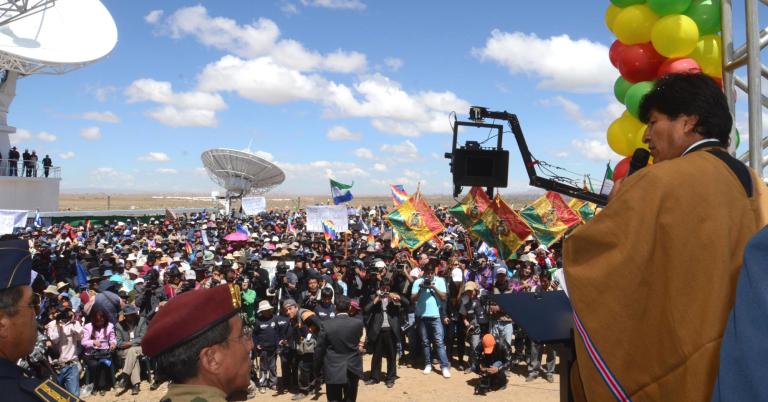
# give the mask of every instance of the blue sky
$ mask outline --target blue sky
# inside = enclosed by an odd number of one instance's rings
[[[534,156],[556,165],[601,178],[607,159],[618,160],[605,143],[605,129],[624,107],[613,99],[612,86],[618,72],[609,64],[607,52],[614,38],[602,21],[608,1],[484,2],[328,0],[245,1],[105,0],[119,30],[119,41],[112,54],[97,63],[62,76],[31,76],[20,81],[8,121],[21,130],[11,138],[18,146],[49,154],[62,169],[62,191],[210,192],[217,189],[201,168],[200,152],[212,147],[249,149],[283,167],[288,179],[274,192],[286,194],[327,194],[329,176],[354,185],[356,194],[387,194],[389,183],[401,183],[411,192],[420,180],[424,193],[451,193],[448,163],[442,156],[450,147],[449,113],[454,110],[463,118],[470,104],[517,113]],[[508,135],[503,146],[511,151],[509,192],[527,191],[527,181],[513,137]],[[462,139],[485,138],[485,132],[463,132]]]

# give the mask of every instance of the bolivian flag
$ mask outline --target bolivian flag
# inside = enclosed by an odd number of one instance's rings
[[[541,243],[548,247],[554,243],[571,227],[581,223],[581,218],[564,201],[559,194],[552,192],[547,193],[522,210],[519,214],[533,231],[534,235]]]
[[[390,213],[385,218],[393,227],[403,244],[412,251],[431,239],[444,230],[444,226],[440,222],[429,205],[421,198],[419,193],[416,193]]]
[[[455,217],[466,229],[471,229],[492,202],[488,196],[481,187],[472,187],[470,191],[461,202],[457,204],[449,210],[449,213]]]
[[[582,220],[586,223],[594,217],[596,209],[596,204],[582,200],[573,198],[568,204],[571,209],[579,215]]]
[[[524,243],[525,239],[533,233],[531,229],[522,218],[515,213],[503,200],[500,195],[497,194],[493,201],[483,213],[477,223],[472,227],[472,231],[483,239],[490,238],[498,250],[502,259],[506,259],[513,255]]]

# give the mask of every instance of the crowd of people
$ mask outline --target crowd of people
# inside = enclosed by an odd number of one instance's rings
[[[153,390],[169,377],[156,362],[142,351],[141,341],[159,310],[178,295],[228,284],[239,288],[243,321],[252,333],[252,392],[292,392],[294,401],[320,391],[323,382],[338,374],[324,368],[317,347],[327,324],[340,313],[361,321],[365,330],[360,343],[361,350],[373,354],[369,374],[358,378],[368,386],[382,382],[389,388],[396,386],[398,367],[410,367],[432,376],[435,369],[443,377],[478,374],[476,393],[505,389],[509,375],[522,375],[530,382],[538,379],[553,382],[556,355],[549,345],[533,343],[489,295],[559,289],[560,246],[546,247],[531,239],[504,262],[493,250],[472,239],[443,206],[434,209],[447,230],[414,251],[394,245],[392,232],[384,217],[387,207],[360,208],[350,217],[350,234],[326,241],[322,233],[307,233],[304,210],[273,210],[249,217],[204,212],[142,221],[106,222],[102,225],[71,226],[67,224],[28,228],[10,237],[29,241],[35,278],[32,287],[39,296],[38,339],[34,352],[19,363],[39,378],[51,378],[75,396],[110,392],[140,394],[142,378],[149,381]],[[235,231],[248,232],[247,240],[228,242],[224,236]]]
[[[8,151],[7,160],[3,160],[3,157],[0,153],[0,176],[38,177],[38,156],[35,149],[30,152],[27,148],[23,153],[19,152],[15,145]],[[52,162],[50,156],[46,154],[42,161],[43,176],[47,178],[51,174]]]

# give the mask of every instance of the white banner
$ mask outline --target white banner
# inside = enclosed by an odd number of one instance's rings
[[[0,210],[0,235],[13,233],[14,227],[18,227],[25,228],[28,217],[28,211],[20,210]]]
[[[262,212],[266,210],[266,202],[265,197],[245,197],[241,199],[243,212],[247,215],[255,215]]]
[[[323,233],[322,222],[329,219],[332,222],[337,233],[342,233],[348,231],[348,225],[347,208],[343,205],[336,206],[310,206],[306,207],[307,213],[307,232]]]

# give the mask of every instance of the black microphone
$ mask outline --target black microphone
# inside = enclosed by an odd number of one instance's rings
[[[634,152],[631,159],[629,168],[626,176],[629,177],[630,176],[639,170],[647,166],[651,155],[649,151],[643,148],[637,148]]]

